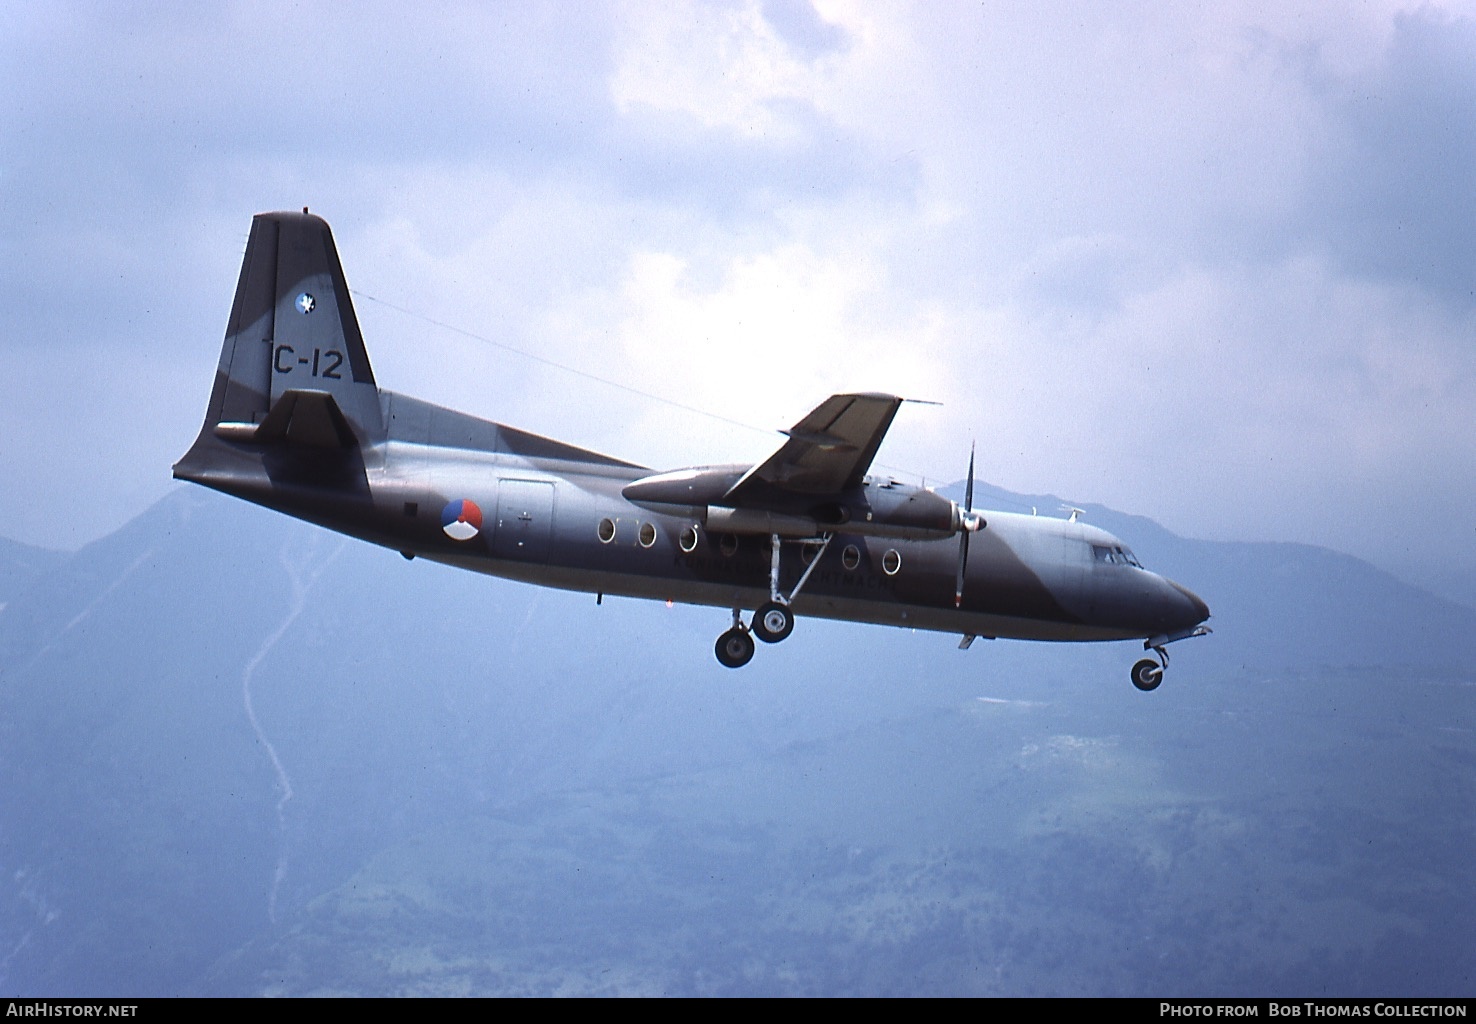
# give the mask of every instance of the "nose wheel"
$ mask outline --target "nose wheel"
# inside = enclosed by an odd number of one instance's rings
[[[1134,686],[1141,691],[1151,691],[1157,688],[1162,681],[1164,673],[1164,667],[1152,659],[1141,659],[1131,669],[1131,679]]]

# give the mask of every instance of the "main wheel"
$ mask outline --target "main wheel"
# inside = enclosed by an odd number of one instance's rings
[[[715,653],[718,661],[724,666],[730,668],[738,668],[747,664],[753,657],[755,650],[754,641],[748,632],[738,627],[734,627],[723,633],[717,640],[715,647]]]
[[[759,639],[767,643],[777,643],[785,639],[792,633],[795,621],[793,614],[787,606],[771,601],[763,604],[755,611],[752,622],[752,630]]]
[[[1151,691],[1157,688],[1163,680],[1163,669],[1154,659],[1142,659],[1135,664],[1130,672],[1133,685],[1141,691]]]

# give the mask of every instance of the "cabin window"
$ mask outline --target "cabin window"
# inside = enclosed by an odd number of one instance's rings
[[[610,543],[615,539],[616,533],[616,525],[613,519],[607,517],[601,519],[598,524],[597,531],[599,539],[602,543]]]
[[[858,548],[853,544],[847,544],[842,553],[842,563],[844,568],[848,571],[853,571],[860,565],[860,553]]]
[[[681,532],[679,539],[679,543],[682,551],[687,552],[693,551],[697,545],[699,536],[696,525],[687,525]]]
[[[642,547],[649,548],[654,545],[657,533],[653,524],[647,522],[641,524],[639,529],[638,536],[639,542]]]
[[[883,554],[882,565],[883,571],[888,575],[895,575],[900,569],[902,560],[899,552],[894,549],[889,549]]]

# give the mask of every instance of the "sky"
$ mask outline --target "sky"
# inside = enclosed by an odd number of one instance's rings
[[[809,409],[834,391],[881,390],[942,404],[904,406],[877,460],[887,471],[941,485],[962,479],[974,443],[981,478],[1002,487],[1145,514],[1186,537],[1319,543],[1362,556],[1405,579],[1476,601],[1476,3],[903,3],[791,0],[696,3],[0,3],[0,375],[0,536],[70,550],[110,532],[177,487],[168,471],[199,430],[252,214],[308,206],[332,224],[379,385],[659,468],[762,460]]]

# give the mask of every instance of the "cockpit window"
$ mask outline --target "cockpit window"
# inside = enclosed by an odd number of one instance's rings
[[[1141,564],[1129,549],[1119,546],[1093,545],[1094,560],[1099,563],[1131,566],[1137,568],[1142,568]]]

